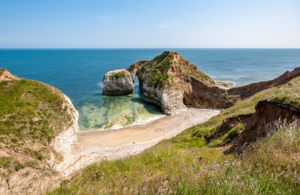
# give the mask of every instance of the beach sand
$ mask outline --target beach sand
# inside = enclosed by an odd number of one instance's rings
[[[177,135],[186,129],[193,126],[204,122],[208,120],[212,117],[220,113],[220,109],[203,109],[189,108],[186,110],[177,112],[177,113],[171,116],[166,116],[147,124],[119,129],[96,131],[81,133],[78,134],[78,142],[67,155],[64,156],[64,161],[54,168],[65,176],[69,175],[73,172],[81,169],[95,162],[98,162],[102,160],[110,160],[123,158],[140,153],[146,149],[155,145],[165,139],[169,139]]]

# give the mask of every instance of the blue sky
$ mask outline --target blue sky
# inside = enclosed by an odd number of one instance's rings
[[[300,0],[295,0],[177,0],[70,0],[0,0],[0,48],[300,48]]]

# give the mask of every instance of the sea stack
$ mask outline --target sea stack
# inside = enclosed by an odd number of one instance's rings
[[[134,93],[134,84],[130,74],[126,69],[120,69],[118,70],[110,71],[104,75],[103,80],[103,88],[102,95],[113,96],[121,95],[125,95]]]
[[[178,111],[186,109],[186,106],[190,106],[198,108],[227,108],[232,106],[240,101],[249,97],[261,91],[287,83],[292,79],[300,75],[300,67],[294,69],[285,73],[279,77],[270,81],[265,81],[240,87],[227,89],[219,88],[220,82],[213,81],[209,76],[205,74],[175,51],[166,51],[149,61],[139,61],[133,64],[129,67],[125,69],[112,71],[108,72],[104,77],[104,86],[103,95],[121,95],[135,92],[134,91],[133,86],[135,77],[137,76],[139,80],[139,84],[140,88],[143,92],[142,99],[146,102],[157,105],[167,114],[172,114]],[[222,85],[232,85],[232,82],[223,82]]]
[[[172,114],[178,111],[186,109],[185,103],[189,103],[189,101],[184,102],[185,96],[193,92],[193,88],[190,84],[192,78],[206,86],[215,86],[214,82],[210,77],[206,75],[176,52],[172,51],[166,51],[149,61],[142,60],[135,63],[126,69],[111,71],[106,74],[103,79],[104,87],[102,94],[105,95],[121,95],[131,93],[133,93],[133,86],[135,77],[138,76],[140,88],[143,92],[142,99],[146,102],[157,105],[167,114]],[[132,91],[130,87],[130,86],[132,86]]]

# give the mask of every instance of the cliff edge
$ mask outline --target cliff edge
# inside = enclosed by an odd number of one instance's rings
[[[68,153],[73,145],[77,142],[78,122],[78,113],[69,98],[59,90],[51,86],[41,82],[19,78],[12,75],[5,69],[0,69],[0,161],[0,174],[7,179],[10,185],[16,184],[17,181],[12,179],[19,173],[26,171],[31,171],[33,175],[37,174],[38,170],[48,170],[49,174],[53,170],[53,167],[64,160],[64,155]],[[44,173],[47,175],[47,171]]]

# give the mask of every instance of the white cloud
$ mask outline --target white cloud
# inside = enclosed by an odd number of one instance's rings
[[[104,23],[104,24],[109,25],[110,25],[110,22],[118,16],[114,15],[106,16],[101,16],[97,15],[96,18]]]

